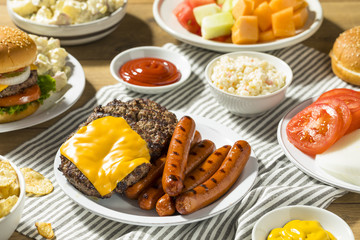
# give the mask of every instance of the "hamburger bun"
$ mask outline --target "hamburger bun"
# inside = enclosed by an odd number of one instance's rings
[[[341,79],[349,83],[356,85],[360,85],[360,26],[356,26],[340,34],[336,40],[330,53],[332,69],[334,73]]]
[[[5,26],[0,26],[0,73],[11,72],[31,64],[35,61],[37,54],[37,49],[36,45],[29,35],[22,31],[18,29]]]
[[[6,113],[0,114],[0,123],[6,123],[15,121],[20,120],[32,114],[38,109],[40,105],[39,103],[35,101],[36,102],[31,102],[26,109],[18,113],[10,114]]]

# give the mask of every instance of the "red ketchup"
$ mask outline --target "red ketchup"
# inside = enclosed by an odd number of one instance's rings
[[[127,62],[119,68],[119,73],[121,78],[125,81],[132,84],[142,86],[149,86],[151,87],[167,85],[174,83],[180,80],[181,74],[178,70],[175,65],[168,61],[162,59],[156,58],[139,58]]]

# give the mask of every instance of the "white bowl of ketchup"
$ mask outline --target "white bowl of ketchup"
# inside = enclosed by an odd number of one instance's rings
[[[191,73],[191,67],[188,61],[184,56],[161,47],[146,46],[142,47],[138,47],[129,49],[118,54],[112,61],[110,65],[110,70],[113,77],[124,85],[129,89],[140,93],[151,94],[157,94],[166,92],[174,89],[182,85],[187,80]]]

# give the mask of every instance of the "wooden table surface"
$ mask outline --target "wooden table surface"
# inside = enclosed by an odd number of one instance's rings
[[[20,130],[4,133],[0,133],[0,155],[6,154],[24,142],[33,138],[51,126],[71,111],[85,104],[103,86],[117,83],[110,74],[109,67],[110,62],[113,57],[120,52],[129,48],[140,46],[161,46],[166,43],[180,43],[160,28],[153,18],[152,9],[153,0],[129,0],[127,13],[116,31],[110,35],[103,39],[93,43],[72,47],[66,47],[66,50],[77,59],[82,65],[84,69],[86,77],[86,86],[83,94],[80,99],[70,110],[51,120],[35,126]],[[343,31],[347,29],[360,24],[360,0],[321,0],[324,16],[324,20],[320,29],[310,38],[303,43],[325,53],[329,52],[336,37]],[[360,239],[360,194],[349,193],[333,202],[327,209],[336,214],[346,221],[350,226],[354,234],[356,239]],[[0,0],[0,25],[14,26],[9,17],[6,8],[6,0]],[[10,239],[30,239],[20,234],[15,232]]]

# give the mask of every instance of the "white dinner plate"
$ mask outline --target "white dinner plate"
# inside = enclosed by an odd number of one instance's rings
[[[85,75],[82,67],[80,63],[73,56],[69,54],[67,60],[67,65],[71,67],[71,76],[69,77],[67,85],[59,92],[54,93],[47,99],[44,102],[35,113],[27,117],[20,120],[8,123],[4,123],[0,124],[0,133],[12,131],[29,127],[38,124],[42,123],[56,117],[64,112],[70,108],[81,96],[85,86]]]
[[[258,168],[257,159],[253,151],[241,175],[229,191],[214,203],[189,215],[178,215],[162,217],[158,216],[155,210],[147,211],[139,208],[136,200],[131,200],[114,193],[110,199],[97,199],[85,196],[70,184],[58,169],[61,161],[58,150],[54,163],[55,178],[62,189],[73,201],[97,215],[116,221],[135,225],[152,226],[166,226],[184,224],[200,221],[214,216],[228,209],[241,200],[244,196],[252,187],[257,176]],[[196,121],[196,128],[201,134],[203,139],[210,139],[215,143],[217,148],[227,144],[232,145],[241,138],[236,132],[211,120],[201,117],[189,115]],[[177,113],[179,118],[184,115]]]
[[[346,182],[334,177],[326,172],[321,167],[316,164],[315,158],[304,153],[299,150],[293,145],[289,141],[287,137],[286,131],[286,127],[291,118],[306,107],[312,103],[318,98],[311,98],[301,103],[295,107],[287,113],[285,115],[279,123],[278,127],[277,134],[278,141],[282,149],[287,157],[301,170],[305,173],[318,180],[327,184],[350,191],[360,193],[360,187]]]
[[[296,35],[292,37],[285,38],[265,43],[249,44],[239,44],[225,43],[207,40],[195,34],[190,33],[180,25],[172,11],[182,1],[166,0],[155,0],[153,6],[153,14],[156,21],[162,29],[177,39],[184,42],[198,47],[221,52],[226,52],[241,51],[245,50],[250,51],[266,51],[278,49],[294,45],[305,40],[314,34],[320,27],[323,20],[323,14],[321,5],[318,0],[308,0],[309,17],[303,28],[297,30]]]

